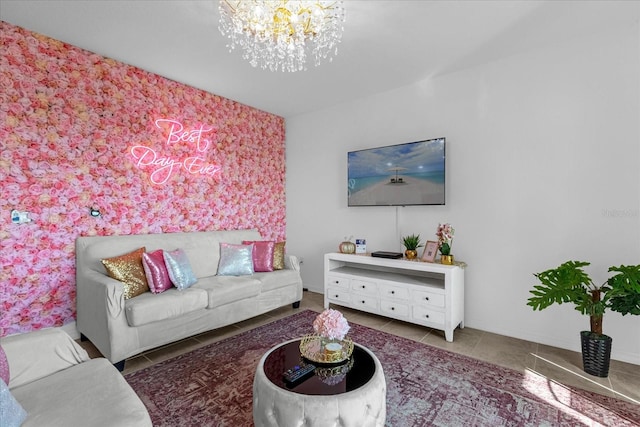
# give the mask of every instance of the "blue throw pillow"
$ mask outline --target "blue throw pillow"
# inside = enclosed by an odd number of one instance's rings
[[[2,427],[18,427],[23,423],[27,416],[26,412],[12,394],[4,381],[0,378],[0,419]]]
[[[177,249],[173,251],[164,251],[163,255],[170,279],[174,286],[180,290],[186,289],[197,282],[197,279],[192,269],[186,254],[182,249]]]
[[[253,250],[253,244],[244,245],[238,244],[220,243],[220,258],[217,275],[222,276],[233,276],[252,275],[254,272],[253,260],[252,256]]]

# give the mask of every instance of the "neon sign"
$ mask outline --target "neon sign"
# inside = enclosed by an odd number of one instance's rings
[[[153,170],[149,177],[151,182],[158,185],[166,183],[174,172],[182,170],[186,173],[193,175],[213,176],[217,177],[222,169],[219,165],[208,163],[204,156],[211,144],[211,140],[205,137],[207,133],[214,131],[213,127],[202,125],[194,129],[185,129],[180,122],[169,119],[156,119],[155,126],[163,130],[167,124],[169,129],[165,144],[167,146],[182,143],[191,144],[195,146],[196,155],[180,159],[169,156],[163,156],[151,147],[140,145],[131,147],[130,152],[136,162],[136,166],[140,169],[151,167]]]

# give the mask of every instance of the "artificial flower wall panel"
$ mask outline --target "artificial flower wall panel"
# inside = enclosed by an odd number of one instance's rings
[[[0,163],[1,198],[0,257],[0,336],[64,324],[75,320],[75,240],[78,236],[131,234],[257,228],[265,239],[285,240],[285,171],[284,122],[282,118],[109,59],[0,21]],[[13,209],[29,212],[32,222],[13,225],[10,214]],[[100,210],[101,216],[90,216],[90,208]]]

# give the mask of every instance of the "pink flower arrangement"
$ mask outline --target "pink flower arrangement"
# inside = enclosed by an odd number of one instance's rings
[[[342,340],[346,335],[350,328],[347,321],[344,317],[341,312],[333,309],[326,309],[316,317],[313,323],[314,331],[319,335],[326,338]]]
[[[444,255],[450,255],[451,248],[453,236],[455,231],[453,227],[448,223],[443,224],[439,224],[436,234],[440,251]]]

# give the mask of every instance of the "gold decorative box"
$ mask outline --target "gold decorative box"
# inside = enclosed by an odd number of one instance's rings
[[[346,337],[341,340],[331,340],[314,334],[310,334],[302,337],[300,344],[300,354],[307,359],[317,363],[334,364],[343,362],[351,356],[354,346],[352,340]]]

